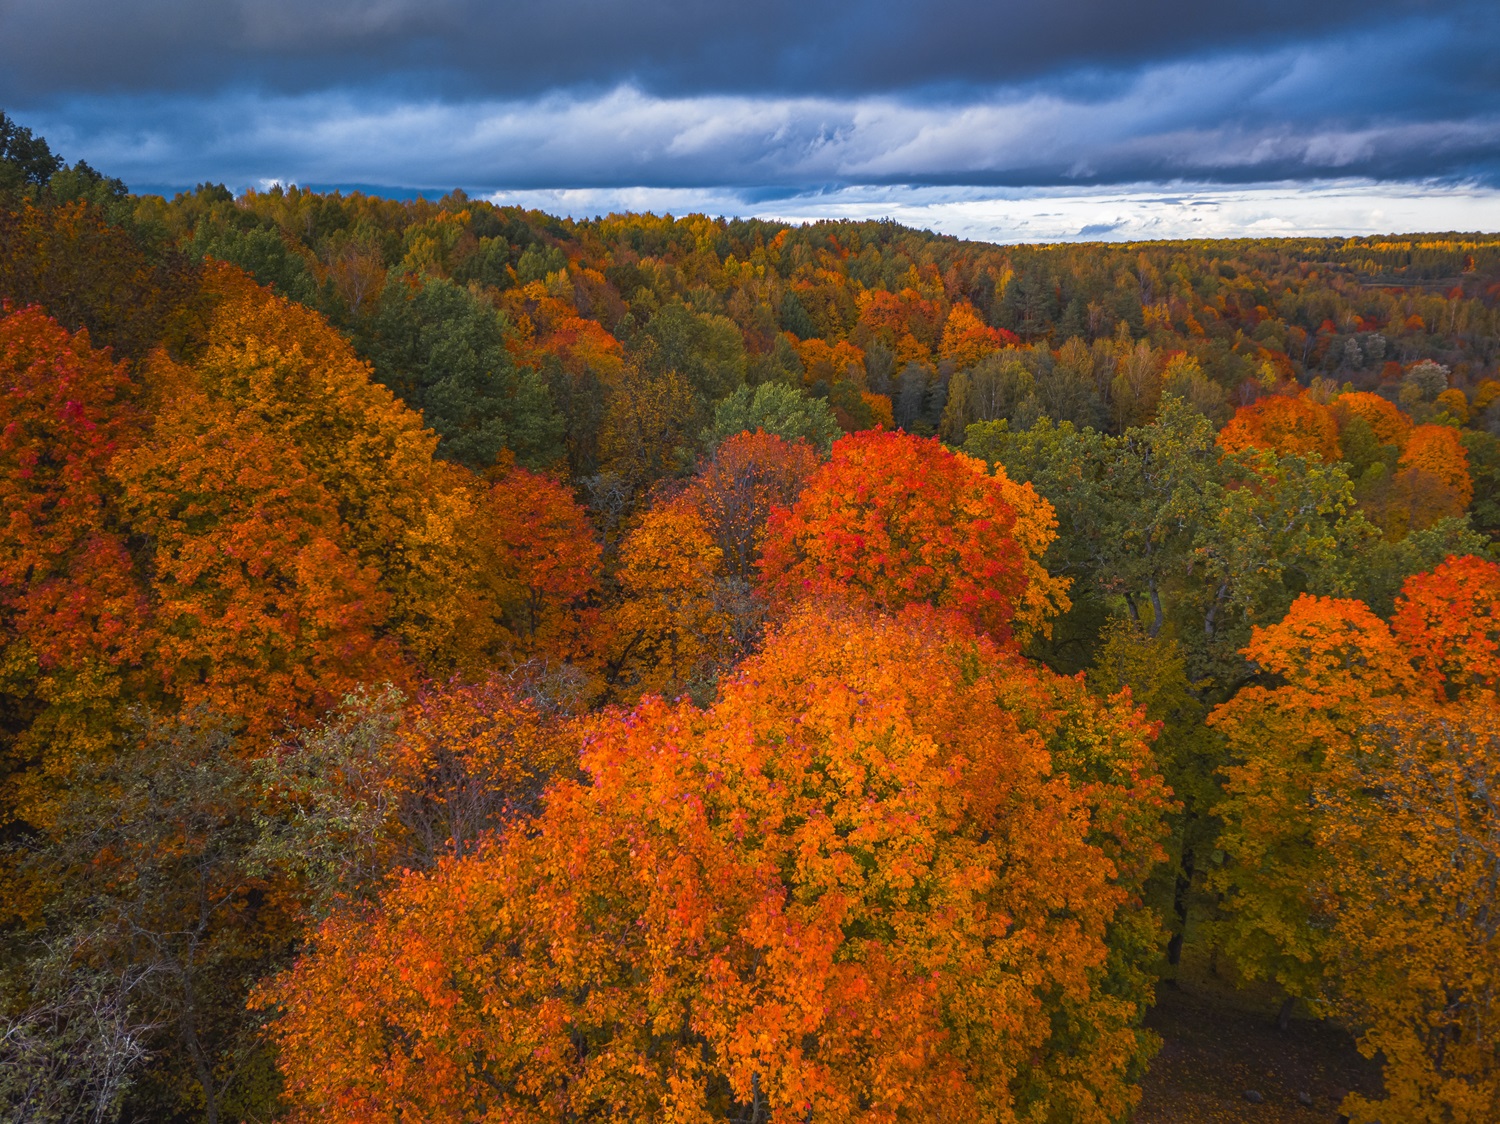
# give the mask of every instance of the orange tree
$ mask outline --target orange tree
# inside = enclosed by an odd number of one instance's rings
[[[0,316],[0,385],[7,415],[0,431],[0,491],[7,533],[0,538],[0,729],[4,739],[4,815],[25,842],[5,855],[3,901],[30,926],[17,945],[65,941],[110,901],[154,910],[151,920],[96,926],[90,955],[119,980],[154,968],[152,942],[164,933],[190,934],[191,953],[224,965],[177,1014],[228,1013],[213,1046],[161,1052],[151,1110],[168,1113],[241,1095],[235,1055],[244,1039],[241,996],[256,964],[287,949],[295,920],[279,904],[286,885],[253,885],[238,857],[213,892],[213,924],[195,918],[197,860],[181,860],[184,846],[239,849],[260,810],[261,794],[237,782],[289,726],[306,723],[360,681],[412,678],[413,668],[442,672],[487,662],[502,637],[503,602],[486,594],[483,495],[462,469],[432,461],[434,439],[417,416],[371,382],[369,369],[323,319],[260,288],[232,269],[207,269],[195,343],[174,355],[160,348],[128,369],[34,309]],[[186,749],[173,766],[140,731],[129,710],[152,710]],[[149,811],[120,826],[120,791],[136,784]],[[142,832],[127,848],[103,829],[110,824]],[[177,1015],[162,1015],[160,1035],[189,1032]],[[203,815],[202,839],[189,819]]]
[[[152,543],[149,585],[152,596],[152,644],[145,660],[167,696],[185,707],[201,707],[246,721],[251,732],[265,737],[311,719],[359,681],[391,676],[397,659],[394,645],[376,635],[391,600],[378,586],[375,572],[352,556],[333,498],[285,437],[205,395],[183,388],[157,410],[149,437],[115,463],[120,505],[134,533]]]
[[[1334,413],[1305,394],[1293,395],[1276,394],[1261,398],[1237,411],[1219,434],[1219,443],[1228,452],[1240,452],[1252,447],[1282,455],[1293,454],[1305,457],[1316,454],[1327,464],[1340,460],[1339,433]]]
[[[466,549],[473,504],[449,469],[432,462],[437,439],[418,416],[372,380],[371,370],[322,316],[262,289],[232,267],[208,270],[204,289],[215,305],[206,330],[209,342],[185,370],[156,370],[154,380],[171,392],[185,383],[292,444],[309,474],[326,490],[344,527],[342,540],[358,565],[371,568],[389,601],[382,627],[415,663],[444,665],[458,660],[488,639],[489,622],[475,620],[472,590],[478,560]]]
[[[513,467],[491,486],[479,506],[480,545],[484,553],[479,573],[494,586],[493,598],[504,614],[513,661],[544,655],[563,659],[576,654],[581,641],[578,632],[589,600],[598,589],[600,549],[585,512],[567,485],[551,477]]]
[[[1076,682],[1036,670],[954,617],[914,608],[899,618],[804,607],[725,685],[711,710],[649,700],[631,714],[608,713],[591,727],[582,758],[592,783],[556,785],[540,818],[477,854],[404,879],[373,908],[332,916],[296,967],[264,989],[294,1120],[721,1120],[734,1114],[768,1121],[1122,1119],[1136,1097],[1130,1081],[1150,1046],[1137,1021],[1150,990],[1140,966],[1156,949],[1147,911],[1134,908],[1141,881],[1156,858],[1163,790],[1150,761],[1150,727],[1124,696],[1102,702]]]
[[[981,461],[945,450],[937,440],[878,430],[850,434],[835,444],[831,458],[812,476],[794,507],[776,511],[770,519],[761,565],[762,585],[773,601],[784,602],[805,596],[836,596],[887,610],[921,602],[964,614],[997,639],[1010,640],[1017,607],[1027,590],[1026,555],[1014,537],[1018,518],[1004,485],[986,473]]]
[[[285,877],[300,915],[315,921],[326,917],[335,902],[372,898],[397,871],[431,869],[445,856],[472,854],[488,832],[511,821],[534,814],[547,781],[557,772],[576,772],[576,747],[558,699],[549,699],[544,684],[515,672],[491,674],[475,684],[457,680],[425,687],[410,699],[393,687],[352,691],[328,715],[252,766],[264,795],[257,855],[264,867]]]
[[[717,677],[758,642],[765,617],[765,603],[750,583],[771,511],[794,501],[818,462],[811,445],[759,431],[738,434],[723,441],[680,494],[661,496],[622,542],[617,577],[623,600],[602,615],[604,675],[617,700],[635,702],[646,691],[674,697],[686,689],[710,697]]]
[[[1350,392],[1341,394],[1329,404],[1342,438],[1351,423],[1359,418],[1367,425],[1374,440],[1380,444],[1395,445],[1398,449],[1404,446],[1413,426],[1411,419],[1389,400],[1371,392]]]
[[[1442,519],[1462,515],[1474,496],[1467,455],[1457,430],[1447,425],[1422,425],[1414,428],[1406,440],[1392,484],[1409,529],[1421,530]]]
[[[1500,681],[1500,570],[1495,564],[1472,556],[1450,558],[1429,573],[1413,575],[1406,583],[1391,620],[1392,630],[1433,692],[1456,698],[1491,699]]]
[[[11,699],[11,756],[29,776],[11,787],[13,802],[35,826],[46,798],[37,788],[65,784],[70,759],[113,746],[124,705],[210,710],[248,722],[260,745],[284,722],[304,722],[359,681],[402,676],[408,663],[443,669],[478,662],[492,652],[502,610],[482,597],[481,506],[458,469],[432,462],[433,439],[415,415],[370,381],[370,371],[321,317],[268,293],[231,268],[218,267],[205,275],[201,341],[182,362],[160,349],[130,371],[34,309],[0,318],[0,364],[8,417],[0,445],[0,496],[5,502],[7,533],[0,554],[0,690]]]

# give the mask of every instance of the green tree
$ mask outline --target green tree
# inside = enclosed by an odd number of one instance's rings
[[[1162,394],[1180,398],[1219,427],[1229,420],[1232,413],[1225,390],[1205,374],[1196,359],[1185,356],[1177,356],[1169,361],[1163,374]]]
[[[737,327],[725,317],[694,312],[678,301],[664,306],[645,328],[644,335],[655,347],[647,362],[658,371],[674,370],[684,378],[695,393],[704,412],[745,383],[746,358],[743,340]]]
[[[91,940],[85,935],[42,945],[41,953],[18,974],[27,1003],[14,1011],[0,1011],[0,1113],[16,1124],[51,1124],[55,1121],[116,1120],[151,1053],[150,1040],[157,1029],[133,1002],[153,973],[147,967],[121,975],[90,965]]]
[[[4,113],[0,111],[0,190],[45,186],[52,175],[65,167],[62,159],[53,153],[44,138],[37,136],[28,128],[19,125]]]
[[[1238,652],[1253,622],[1279,618],[1299,591],[1343,592],[1353,584],[1359,553],[1376,535],[1354,506],[1351,484],[1340,466],[1258,452],[1226,457],[1217,446],[1214,425],[1179,399],[1168,398],[1152,423],[1112,436],[1044,420],[1021,432],[992,424],[969,427],[964,450],[1003,464],[1012,478],[1031,483],[1058,509],[1059,537],[1048,560],[1052,570],[1074,577],[1073,598],[1102,600],[1114,615],[1128,616],[1154,638],[1172,620],[1188,654],[1192,680],[1213,679],[1221,691],[1249,672]]]
[[[950,382],[947,403],[942,420],[942,431],[955,439],[972,423],[1004,419],[1015,425],[1027,425],[1044,412],[1037,394],[1037,375],[1032,368],[1038,365],[1038,357],[1029,349],[1007,348],[987,356],[972,368],[955,373]]]
[[[1422,530],[1412,532],[1394,543],[1383,537],[1370,542],[1348,561],[1352,594],[1383,617],[1391,612],[1402,583],[1411,575],[1431,570],[1446,558],[1455,555],[1486,556],[1492,549],[1491,540],[1474,528],[1467,516],[1441,520]]]
[[[793,441],[803,438],[826,455],[842,430],[826,400],[810,398],[800,389],[781,383],[769,382],[753,388],[742,386],[720,402],[715,410],[713,423],[702,435],[703,445],[711,451],[728,438],[742,432],[754,433],[759,430]]]
[[[450,281],[430,278],[414,289],[398,283],[387,285],[362,348],[373,358],[377,379],[422,413],[424,422],[442,437],[438,452],[444,458],[481,468],[493,465],[502,449],[509,449],[524,466],[541,467],[563,456],[563,425],[545,380],[535,372],[517,367],[505,345],[505,326],[501,315],[481,299]]]
[[[210,257],[237,265],[252,275],[259,283],[273,287],[281,294],[306,305],[318,307],[320,295],[319,286],[305,258],[294,250],[278,230],[258,226],[245,229],[235,226],[215,223],[206,218],[199,222],[189,249],[197,258]]]
[[[1144,708],[1148,718],[1162,724],[1155,741],[1156,759],[1179,805],[1167,818],[1172,832],[1167,842],[1170,862],[1159,868],[1147,888],[1147,898],[1161,916],[1171,937],[1166,950],[1169,964],[1178,964],[1200,868],[1211,850],[1219,828],[1212,810],[1221,795],[1217,770],[1224,762],[1222,739],[1203,724],[1209,710],[1200,697],[1202,687],[1189,679],[1185,651],[1171,631],[1152,636],[1134,622],[1117,619],[1106,625],[1095,661],[1087,674],[1088,686],[1105,697],[1129,687],[1133,702]]]
[[[1059,350],[1056,361],[1046,376],[1038,379],[1036,389],[1042,413],[1056,421],[1069,421],[1079,428],[1103,428],[1107,412],[1097,389],[1090,349],[1079,338],[1071,338]]]
[[[1500,538],[1500,438],[1493,433],[1476,430],[1464,431],[1461,439],[1467,452],[1474,496],[1469,514],[1475,528],[1493,539]]]

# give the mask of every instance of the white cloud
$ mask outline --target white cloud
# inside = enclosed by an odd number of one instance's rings
[[[808,222],[824,219],[893,219],[905,225],[969,239],[1001,243],[1245,237],[1320,236],[1421,232],[1500,230],[1500,190],[1471,186],[1393,185],[1354,180],[1224,186],[1198,184],[1141,184],[1101,189],[1025,189],[1005,191],[927,187],[851,187],[757,202],[725,190],[626,188],[496,192],[492,200],[581,218],[621,211],[694,212]]]

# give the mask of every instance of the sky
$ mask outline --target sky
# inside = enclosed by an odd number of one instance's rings
[[[42,134],[65,159],[82,158],[140,191],[173,191],[212,181],[240,190],[278,183],[437,195],[451,189],[577,216],[629,209],[785,218],[880,217],[997,242],[1500,229],[1500,4],[1493,0],[1133,0],[435,0],[0,0],[0,109]]]

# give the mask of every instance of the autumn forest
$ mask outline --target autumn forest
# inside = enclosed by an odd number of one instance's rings
[[[1011,1122],[1099,1124],[1132,1120],[1163,1041],[1148,1018],[1163,994],[1202,978],[1279,1018],[1345,1034],[1376,1076],[1307,1120],[1495,1124],[1500,1101],[1500,234],[997,247],[876,222],[807,224],[631,214],[575,221],[452,195],[412,201],[288,188],[140,195],[0,116],[0,1118],[21,1122]]]

